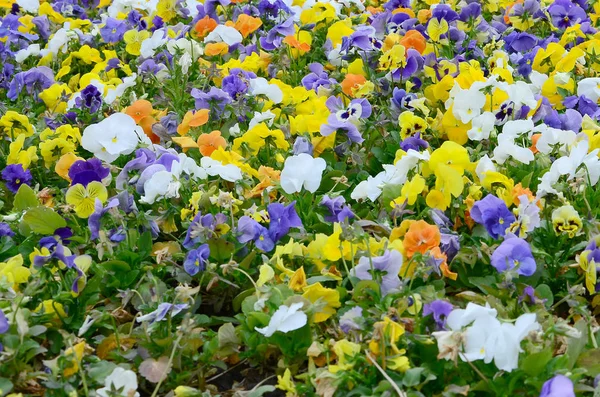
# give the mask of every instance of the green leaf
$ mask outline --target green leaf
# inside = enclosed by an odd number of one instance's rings
[[[545,304],[547,308],[549,308],[553,305],[554,301],[554,295],[551,289],[548,285],[544,284],[539,284],[535,289],[536,294],[542,299],[546,299]]]
[[[209,239],[208,243],[210,250],[210,257],[219,262],[223,262],[230,259],[232,253],[234,249],[234,244],[231,243],[222,238],[216,239]]]
[[[13,208],[17,211],[22,211],[32,207],[36,207],[40,205],[39,201],[35,193],[31,187],[23,183],[18,190],[14,198],[13,204]]]
[[[129,271],[132,269],[131,268],[127,262],[119,260],[111,260],[102,263],[99,265],[108,270],[116,273]]]
[[[140,258],[142,260],[148,257],[152,251],[152,236],[150,231],[145,231],[140,237],[138,247]]]
[[[402,381],[403,384],[408,387],[413,387],[418,385],[422,382],[420,381],[421,377],[422,372],[423,374],[424,368],[418,367],[416,368],[412,368],[406,371],[406,372]]]
[[[25,214],[22,222],[30,228],[35,233],[45,235],[52,235],[56,229],[64,227],[67,225],[66,221],[59,215],[51,209],[46,207],[41,206],[41,207],[30,208]]]
[[[0,378],[0,396],[4,396],[10,392],[13,388],[13,384],[9,379],[5,378]]]
[[[264,395],[266,393],[274,392],[276,390],[275,386],[269,385],[264,385],[254,389],[247,394],[247,397],[260,397]]]
[[[568,369],[572,369],[574,365],[585,348],[588,340],[588,329],[586,321],[583,319],[581,319],[574,324],[574,325],[577,330],[581,332],[581,337],[571,337],[567,339],[567,348],[566,355],[569,359],[568,365]]]
[[[235,297],[232,302],[232,306],[235,312],[239,312],[242,306],[242,302],[245,301],[243,300],[254,293],[254,288],[252,288],[242,292]]]
[[[595,349],[585,351],[581,354],[576,363],[577,367],[586,369],[588,376],[594,377],[600,374],[600,347]]]
[[[552,350],[547,349],[540,352],[529,355],[524,358],[521,363],[521,369],[531,377],[535,377],[542,373],[546,366],[553,356]]]

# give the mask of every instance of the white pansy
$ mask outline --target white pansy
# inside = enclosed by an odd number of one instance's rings
[[[140,52],[142,57],[146,58],[150,58],[154,56],[157,49],[161,46],[167,43],[168,40],[165,32],[161,29],[154,31],[152,36],[144,40],[141,44]]]
[[[104,98],[104,102],[109,105],[113,103],[116,99],[122,97],[125,92],[128,88],[134,87],[136,84],[137,74],[133,72],[133,74],[122,79],[122,83],[118,85],[114,88],[109,88]]]
[[[541,135],[536,144],[537,150],[542,153],[547,154],[551,153],[556,145],[560,146],[560,150],[564,150],[575,142],[576,138],[576,134],[575,131],[558,129],[550,127],[545,124],[541,124],[535,128],[535,131],[541,133]]]
[[[275,84],[271,84],[264,78],[261,77],[250,80],[249,93],[254,96],[263,94],[269,98],[272,102],[276,104],[280,103],[283,99],[283,93],[279,87]]]
[[[462,349],[459,353],[460,358],[464,361],[484,360],[485,364],[493,362],[499,369],[509,372],[517,368],[519,353],[522,352],[521,343],[530,332],[541,328],[536,319],[536,315],[532,313],[523,314],[513,323],[497,320],[497,311],[489,307],[487,303],[485,307],[470,302],[465,309],[455,309],[448,315],[446,324],[450,331],[433,332],[433,336],[437,339],[440,352],[440,358],[453,359],[455,350],[460,349],[460,342],[462,339]]]
[[[463,123],[467,124],[476,117],[480,115],[482,107],[485,105],[486,99],[485,94],[478,90],[478,86],[472,87],[470,89],[466,90],[461,89],[457,82],[450,91],[451,99],[448,100],[446,104],[447,108],[452,104],[453,115]]]
[[[204,43],[215,42],[223,42],[230,46],[241,43],[243,39],[243,37],[239,31],[232,27],[224,25],[218,25],[213,31],[208,34],[204,40]]]
[[[272,336],[277,331],[285,333],[301,328],[307,324],[307,315],[303,312],[298,310],[304,305],[301,301],[288,306],[282,304],[273,315],[271,318],[267,327],[259,328],[255,328],[256,331],[267,337]]]
[[[472,127],[467,133],[468,137],[472,140],[479,141],[489,138],[490,134],[494,129],[496,118],[494,114],[490,112],[485,112],[480,115],[472,119]]]
[[[15,60],[20,63],[24,61],[26,59],[31,56],[36,56],[40,55],[40,44],[30,44],[27,48],[19,50],[15,55]]]
[[[137,377],[135,372],[120,367],[116,367],[109,376],[106,377],[105,381],[105,385],[103,388],[96,390],[96,394],[102,397],[112,397],[116,396],[137,397],[140,395],[137,391],[138,386]]]
[[[319,187],[321,182],[323,172],[327,165],[324,159],[320,158],[314,158],[305,152],[301,154],[289,157],[285,160],[284,167],[281,173],[280,178],[281,186],[286,193],[290,194],[299,192],[304,188],[313,194]]]
[[[37,14],[40,7],[40,1],[38,0],[17,0],[16,2],[20,8],[24,10],[29,13],[36,14]]]
[[[201,166],[208,175],[213,176],[218,176],[227,181],[234,182],[242,178],[242,174],[240,168],[235,165],[231,164],[224,165],[219,161],[213,159],[209,157],[203,157],[201,160]]]
[[[134,120],[129,116],[123,113],[115,113],[98,123],[89,126],[83,131],[81,143],[83,148],[92,153],[98,158],[106,162],[110,163],[117,159],[120,155],[133,153],[143,136],[147,138],[141,127],[137,126]]]
[[[587,98],[596,103],[600,97],[600,78],[586,78],[579,81],[577,88],[577,95],[580,96],[584,95]]]
[[[264,112],[259,112],[255,111],[253,117],[250,121],[249,125],[248,130],[252,129],[255,126],[265,121],[267,125],[271,126],[274,119],[275,119],[276,115],[269,110],[268,110]]]
[[[488,156],[486,153],[478,162],[475,171],[479,179],[482,180],[485,178],[485,174],[486,172],[491,171],[495,172],[496,170],[495,164],[493,162]]]

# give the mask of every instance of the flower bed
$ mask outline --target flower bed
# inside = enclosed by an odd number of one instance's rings
[[[0,0],[0,319],[0,396],[301,396],[567,396],[600,394],[598,267],[600,263],[600,108],[600,3],[590,0],[446,1],[372,0],[184,0]]]

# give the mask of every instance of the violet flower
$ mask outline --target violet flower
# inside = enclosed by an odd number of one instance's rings
[[[226,106],[232,102],[231,96],[224,91],[215,87],[211,87],[208,93],[206,93],[195,88],[191,90],[191,95],[195,100],[195,106],[197,110],[202,109],[209,109],[217,117],[223,114]]]
[[[11,192],[16,193],[19,189],[22,184],[30,185],[33,178],[30,171],[23,168],[22,164],[11,164],[6,167],[2,172],[2,177],[5,182],[6,186]]]
[[[347,334],[353,330],[358,330],[362,329],[363,315],[363,310],[360,306],[355,306],[343,314],[340,318],[339,326],[342,331]]]
[[[372,114],[372,108],[368,100],[363,98],[359,99],[353,99],[347,107],[344,106],[342,100],[337,97],[330,97],[326,103],[327,106],[332,113],[328,118],[327,123],[322,125],[320,131],[323,136],[328,136],[337,130],[341,130],[345,131],[348,138],[351,142],[362,143],[364,139],[358,130],[357,126],[361,119],[366,119]]]
[[[436,300],[426,304],[423,307],[423,317],[433,315],[433,317],[437,327],[437,330],[445,330],[446,320],[448,316],[453,309],[453,305],[446,301],[442,300]]]
[[[567,377],[563,375],[559,374],[548,380],[544,384],[540,393],[540,397],[575,397],[573,382]]]
[[[101,160],[94,158],[87,160],[77,160],[70,166],[68,174],[72,185],[79,184],[86,186],[91,182],[96,181],[101,181],[110,174],[110,169],[103,166]]]
[[[162,321],[166,318],[167,314],[170,314],[171,318],[188,308],[188,304],[181,304],[161,303],[155,311],[139,317],[135,321],[140,322],[148,321],[151,323]]]
[[[489,193],[486,197],[481,200],[476,202],[470,212],[471,218],[476,222],[484,225],[489,235],[495,239],[505,235],[506,230],[515,219],[514,215],[510,211],[504,202],[504,201]]]
[[[201,271],[205,270],[207,261],[210,254],[210,249],[208,244],[202,244],[199,248],[192,250],[188,253],[184,262],[184,270],[191,276],[195,275]]]
[[[554,26],[560,29],[565,29],[575,24],[587,21],[587,15],[584,9],[569,0],[557,0],[548,8],[548,12],[550,15]]]
[[[403,261],[402,254],[395,250],[387,250],[383,256],[375,257],[361,257],[358,264],[350,272],[353,276],[363,280],[376,280],[380,281],[380,286],[382,297],[397,289],[401,284],[399,274]]]
[[[346,218],[351,219],[355,217],[355,215],[345,203],[345,199],[342,195],[331,199],[328,195],[324,195],[319,205],[325,206],[329,210],[330,214],[324,218],[328,222],[343,222]]]
[[[491,265],[496,268],[500,272],[504,272],[516,268],[517,274],[525,276],[530,276],[534,274],[537,268],[536,263],[529,245],[525,240],[515,237],[505,239],[496,249],[491,256]]]

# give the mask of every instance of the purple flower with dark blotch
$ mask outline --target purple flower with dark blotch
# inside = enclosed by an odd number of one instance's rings
[[[282,12],[289,14],[292,12],[286,4],[281,0],[261,0],[258,4],[258,9],[261,15],[271,17],[276,17]]]
[[[413,100],[418,98],[414,93],[408,93],[403,89],[398,88],[394,87],[392,94],[391,103],[393,108],[398,112],[404,110],[413,110],[414,108],[408,104]]]
[[[133,28],[137,28],[137,30],[146,30],[147,28],[147,24],[145,20],[144,21],[143,16],[139,11],[135,10],[131,10],[128,15],[127,17],[127,21],[129,25]]]
[[[105,25],[100,29],[100,33],[103,40],[107,43],[116,43],[122,40],[124,34],[128,29],[127,25],[124,21],[109,17],[106,21]]]
[[[485,226],[486,229],[489,235],[495,239],[505,235],[506,230],[515,219],[514,215],[510,211],[504,202],[504,201],[489,193],[486,197],[481,200],[476,202],[470,212],[471,218],[476,222]]]
[[[363,317],[363,310],[360,306],[355,306],[343,314],[340,318],[340,329],[346,334],[354,330],[358,330],[362,329]]]
[[[62,227],[55,230],[53,235],[55,239],[65,245],[71,244],[70,243],[70,239],[73,235],[73,230],[69,227]]]
[[[288,234],[290,228],[303,228],[302,222],[297,213],[295,207],[295,200],[286,206],[280,203],[272,203],[267,206],[267,211],[270,219],[269,228],[270,237],[275,241],[279,241],[283,237]]]
[[[423,58],[417,50],[411,48],[406,51],[406,58],[405,65],[392,71],[391,75],[394,80],[405,80],[410,78],[414,74],[421,70],[423,66]]]
[[[548,8],[548,12],[550,15],[554,26],[560,29],[565,29],[575,24],[587,21],[587,15],[584,9],[569,0],[557,0]]]
[[[87,160],[78,160],[71,165],[68,174],[72,185],[79,184],[86,186],[91,182],[96,181],[101,181],[110,174],[110,169],[103,166],[101,160],[94,158]]]
[[[380,282],[380,287],[382,296],[386,295],[399,287],[401,283],[399,276],[399,272],[403,262],[402,254],[395,250],[387,250],[383,256],[375,257],[361,257],[357,265],[351,271],[351,275],[362,280],[375,280]]]
[[[531,276],[536,270],[536,263],[529,245],[525,240],[515,237],[511,237],[503,241],[495,250],[491,257],[491,264],[500,272],[504,272],[516,268],[518,274],[526,276]]]
[[[2,177],[7,187],[11,192],[16,193],[21,185],[24,184],[30,185],[33,178],[29,169],[25,170],[21,164],[11,164],[6,167],[2,172]]]
[[[446,320],[448,316],[453,309],[453,305],[446,301],[439,299],[426,304],[423,307],[423,316],[425,317],[432,314],[438,330],[445,330]]]
[[[95,209],[88,219],[88,227],[91,232],[90,239],[95,240],[99,237],[100,225],[100,221],[103,215],[107,213],[111,209],[116,207],[120,204],[118,198],[112,197],[104,207],[102,203],[97,197],[95,200]]]
[[[211,87],[208,93],[206,93],[195,88],[191,92],[191,96],[195,98],[195,106],[197,110],[202,109],[208,109],[215,114],[216,117],[220,116],[224,111],[226,106],[232,102],[231,96],[224,91],[215,87]]]
[[[307,138],[301,136],[297,137],[292,148],[294,156],[303,153],[310,154],[312,157],[314,148],[312,144]]]
[[[351,142],[362,143],[364,139],[359,131],[357,127],[361,119],[368,118],[371,114],[372,108],[368,100],[363,98],[359,99],[353,99],[347,107],[344,107],[341,99],[334,97],[330,97],[326,102],[327,107],[332,113],[328,118],[327,123],[321,126],[320,131],[323,136],[329,136],[334,132],[340,130],[345,131],[348,138]]]
[[[83,109],[87,108],[90,113],[95,113],[102,107],[103,103],[103,95],[94,84],[90,84],[82,90],[80,96],[75,99],[75,103],[76,107],[83,110]]]
[[[210,254],[210,250],[208,244],[202,244],[199,248],[192,250],[188,253],[184,262],[184,270],[191,276],[195,275],[201,271],[205,270],[207,261]]]
[[[559,374],[550,379],[544,383],[539,397],[575,397],[573,382],[567,377],[563,375]]]
[[[418,133],[403,140],[400,144],[400,148],[405,151],[412,150],[410,149],[420,152],[425,149],[429,147],[428,142],[420,138],[420,131]]]
[[[346,218],[351,219],[355,217],[354,213],[350,209],[345,203],[345,199],[342,195],[331,199],[328,195],[324,195],[320,203],[320,204],[328,209],[331,215],[326,216],[324,219],[329,222],[343,222]]]

